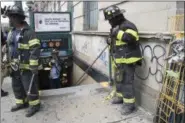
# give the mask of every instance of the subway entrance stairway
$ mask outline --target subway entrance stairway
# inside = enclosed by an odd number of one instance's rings
[[[10,96],[1,98],[1,123],[152,123],[153,116],[146,111],[141,108],[138,108],[137,112],[130,115],[126,116],[121,115],[120,111],[121,109],[121,105],[111,105],[110,101],[105,101],[105,97],[109,94],[109,87],[102,86],[101,84],[97,83],[90,84],[77,86],[74,87],[64,88],[53,90],[45,90],[41,92],[41,98],[42,104],[41,111],[37,113],[37,114],[30,118],[25,118],[25,109],[14,113],[10,112],[11,105],[14,105],[14,98],[11,87],[11,83],[10,78],[6,78],[4,83],[3,88],[10,92]]]

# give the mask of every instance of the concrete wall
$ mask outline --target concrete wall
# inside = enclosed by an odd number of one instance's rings
[[[163,32],[168,31],[168,17],[175,15],[176,11],[176,2],[126,2],[117,5],[122,9],[124,9],[126,10],[125,14],[126,18],[127,18],[136,24],[140,32],[145,31],[156,31]],[[110,29],[110,25],[104,20],[103,12],[102,9],[110,5],[115,4],[120,2],[99,2],[98,6],[99,10],[99,19],[98,30],[96,31],[101,31],[106,32]],[[80,2],[79,4],[74,7],[74,31],[83,31],[83,6],[83,2]]]
[[[78,83],[77,82],[79,79],[84,73],[84,72],[79,66],[74,63],[73,66],[73,73],[72,77],[73,85],[78,85],[76,84],[80,83],[79,85],[89,84],[96,83],[96,81],[91,77],[86,74]]]
[[[106,45],[105,38],[100,36],[90,36],[78,35],[74,35],[74,38],[73,45],[75,48],[75,54],[76,56],[81,58],[84,61],[89,64],[93,63],[93,62],[100,53],[105,47]],[[109,73],[108,58],[109,54],[108,53],[108,49],[107,49],[98,60],[94,65],[93,67],[99,70],[103,73],[107,75],[108,77]]]

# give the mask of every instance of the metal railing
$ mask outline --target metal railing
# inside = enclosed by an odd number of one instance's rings
[[[159,98],[157,101],[157,110],[155,119],[155,123],[184,123],[184,111],[185,113],[184,106],[184,92],[185,74],[185,61],[179,61],[177,62],[171,62],[173,63],[166,62],[166,69],[164,74],[164,78],[162,88],[160,93]],[[184,15],[179,15],[168,18],[170,22],[169,30],[174,36],[174,40],[172,41],[184,41]],[[172,42],[170,42],[169,47],[168,56],[169,56],[174,53],[174,48]]]

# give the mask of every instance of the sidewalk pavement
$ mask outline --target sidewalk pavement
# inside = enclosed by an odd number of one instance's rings
[[[1,123],[152,123],[152,116],[147,112],[140,107],[137,112],[127,116],[122,116],[120,112],[121,108],[121,105],[113,105],[108,101],[104,102],[104,98],[108,95],[108,89],[102,88],[99,83],[95,84],[83,85],[74,87],[51,90],[41,91],[41,98],[42,104],[41,111],[37,113],[37,114],[30,118],[25,117],[25,110],[21,110],[14,113],[10,112],[11,105],[14,105],[14,98],[11,86],[11,82],[9,78],[6,78],[3,87],[3,89],[9,92],[9,96],[1,98]]]

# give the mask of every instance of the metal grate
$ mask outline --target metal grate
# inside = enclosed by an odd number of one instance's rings
[[[185,67],[183,63],[173,63],[169,65],[169,68],[175,72],[176,73],[178,73],[178,77],[170,76],[166,73],[165,78],[158,102],[156,119],[156,123],[180,123],[178,122],[177,121],[178,115],[180,115],[184,114],[184,91]],[[181,117],[182,119],[182,116]]]
[[[155,120],[154,122],[157,123],[184,123],[184,93],[185,73],[185,60],[183,61],[184,60],[180,61],[180,60],[177,62],[166,62],[166,69],[164,74],[164,78],[162,88],[159,97],[157,106],[157,110]],[[172,34],[174,37],[174,41],[178,42],[179,41],[185,42],[184,41],[184,13],[183,15],[179,15],[175,16],[169,18],[170,26],[169,25],[169,30]],[[174,44],[171,42],[170,42],[168,50],[168,57],[172,56],[174,52]],[[182,45],[183,45],[183,43],[179,44]],[[184,50],[183,48],[183,52],[184,54]]]
[[[185,72],[185,66],[184,62],[178,62],[176,63],[167,63],[166,67],[166,71],[164,75],[164,79],[163,84],[158,101],[157,110],[156,116],[155,123],[179,123],[184,122],[184,90]],[[173,51],[172,50],[171,45],[169,49],[170,49],[169,54]]]

